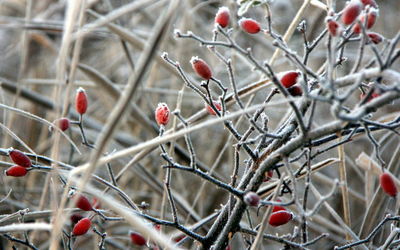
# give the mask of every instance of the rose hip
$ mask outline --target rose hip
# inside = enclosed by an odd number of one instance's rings
[[[343,23],[343,24],[348,25],[354,22],[361,12],[362,11],[362,7],[361,3],[357,0],[353,0],[344,8],[343,13],[341,19]]]
[[[261,27],[259,23],[256,21],[250,18],[243,18],[239,20],[239,26],[246,32],[250,34],[255,34],[261,31]]]
[[[282,210],[272,213],[269,219],[269,223],[270,225],[275,227],[286,224],[287,223],[293,218],[293,214],[292,213],[285,210]]]
[[[244,198],[243,198],[245,203],[250,206],[258,206],[260,202],[260,198],[256,193],[252,192],[247,192],[249,193],[245,194]]]
[[[82,210],[87,211],[91,211],[93,208],[90,202],[85,196],[81,195],[80,195],[77,200],[76,205],[76,207],[81,209]]]
[[[394,197],[396,196],[398,191],[395,183],[392,177],[389,173],[385,172],[386,173],[381,174],[380,179],[380,185],[384,192],[390,196]]]
[[[136,245],[140,246],[144,246],[146,243],[146,239],[140,234],[136,232],[131,232],[130,234],[131,242]]]
[[[82,115],[86,113],[88,105],[88,99],[86,93],[84,89],[80,87],[80,88],[77,89],[77,92],[75,98],[75,107],[77,112]]]
[[[340,24],[336,21],[331,18],[333,17],[328,17],[326,20],[327,24],[327,28],[329,32],[333,37],[337,37],[341,35],[342,31],[342,28]]]
[[[368,32],[367,34],[372,43],[377,44],[381,43],[383,40],[384,39],[383,36],[377,33],[373,32]]]
[[[208,80],[212,78],[212,72],[209,65],[203,60],[199,58],[197,56],[191,58],[190,62],[194,71],[196,72],[196,74],[205,80]]]
[[[6,177],[7,176],[18,177],[22,177],[26,175],[28,171],[25,167],[19,166],[13,166],[5,170]]]
[[[10,148],[9,151],[9,156],[14,163],[20,166],[27,168],[31,167],[32,164],[30,159],[22,152],[16,149]]]
[[[73,228],[72,235],[77,236],[79,236],[87,233],[91,226],[91,222],[89,218],[83,218],[77,222]]]
[[[303,92],[301,87],[297,85],[295,85],[293,86],[289,88],[288,87],[288,91],[292,96],[296,97],[294,96],[302,96],[302,94]]]
[[[215,17],[215,24],[218,24],[223,28],[227,27],[229,23],[230,16],[229,9],[226,7],[220,7]]]
[[[285,73],[280,79],[281,84],[286,88],[289,88],[296,84],[298,76],[300,75],[300,73],[296,71],[289,71]]]
[[[156,121],[159,126],[161,125],[165,126],[168,124],[170,116],[170,111],[166,103],[159,103],[155,111],[155,117]]]

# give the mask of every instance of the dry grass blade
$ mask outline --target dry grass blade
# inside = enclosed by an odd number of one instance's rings
[[[18,142],[31,153],[34,154],[36,154],[27,144],[14,133],[11,129],[7,128],[4,124],[0,123],[0,125],[1,129],[5,131],[8,134],[15,140]]]
[[[121,37],[121,39],[129,43],[133,46],[141,50],[144,50],[145,48],[146,43],[138,38],[134,35],[128,30],[127,29],[120,26],[112,23],[108,23],[107,26],[110,31]],[[159,64],[169,71],[171,73],[177,76],[180,76],[172,69],[171,69],[169,65],[160,57],[156,57],[155,59],[157,62]],[[101,18],[102,16],[91,10],[88,10],[88,14],[92,15],[97,18]]]
[[[150,5],[151,5],[157,2],[159,0],[142,0],[138,1],[135,1],[122,6],[119,8],[114,10],[105,16],[99,19],[92,23],[88,24],[87,24],[81,28],[73,35],[73,39],[77,39],[81,38],[85,35],[100,27],[108,24],[112,22],[122,16],[131,12],[133,12],[137,10],[142,10]]]

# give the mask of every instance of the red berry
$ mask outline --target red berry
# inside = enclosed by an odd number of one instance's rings
[[[243,18],[239,20],[239,26],[246,32],[251,34],[255,34],[261,31],[261,29],[260,24],[256,21],[250,18]]]
[[[197,57],[192,57],[190,61],[191,64],[193,69],[196,73],[199,76],[206,80],[208,80],[212,78],[212,73],[210,68],[208,64],[203,60]]]
[[[93,209],[91,204],[90,202],[85,196],[81,195],[78,198],[78,199],[76,203],[76,207],[81,209],[82,210],[87,211],[91,211]]]
[[[166,126],[168,124],[170,116],[170,111],[167,105],[168,104],[163,103],[159,103],[155,111],[155,117],[156,121],[159,126],[162,125]]]
[[[377,6],[377,5],[375,1],[376,0],[360,0],[361,2],[364,6],[371,5],[371,6],[376,8]]]
[[[26,175],[28,171],[27,170],[25,167],[20,166],[16,165],[18,166],[13,166],[9,168],[5,171],[5,174],[8,176],[18,177],[22,177]]]
[[[300,86],[296,85],[293,86],[289,88],[288,87],[288,92],[293,96],[301,96],[303,92],[302,93],[302,88]]]
[[[77,112],[82,115],[86,113],[88,105],[88,101],[86,93],[84,89],[80,87],[80,88],[77,89],[77,92],[75,98],[75,107]]]
[[[380,179],[380,185],[384,192],[389,195],[393,197],[395,197],[397,194],[397,188],[394,181],[392,177],[389,173],[385,172],[386,173],[381,174]]]
[[[131,242],[136,245],[140,246],[144,246],[146,243],[146,239],[140,234],[135,232],[131,232],[130,234]]]
[[[16,164],[23,167],[27,168],[31,167],[32,164],[30,159],[22,152],[18,150],[11,148],[9,150],[9,155],[12,161]]]
[[[327,28],[330,34],[335,37],[340,36],[342,32],[342,28],[340,24],[336,21],[330,17],[326,19],[327,24]]]
[[[368,14],[368,18],[366,26],[366,29],[370,29],[375,24],[378,13],[376,9],[372,8]],[[353,27],[353,32],[358,34],[361,33],[361,25],[357,22]],[[365,16],[366,16],[365,14],[360,17],[360,21],[364,26],[365,20]]]
[[[91,222],[89,218],[83,218],[77,222],[73,228],[72,235],[77,236],[79,236],[87,233],[91,226]]]
[[[286,224],[287,223],[293,218],[293,214],[292,213],[285,210],[282,210],[272,213],[269,219],[269,223],[270,225],[275,227]]]
[[[222,28],[226,28],[224,27],[228,26],[230,17],[229,9],[226,7],[220,7],[215,17],[215,24],[219,24]]]
[[[260,202],[260,198],[256,193],[252,192],[248,192],[244,197],[244,201],[247,205],[252,206],[258,206]]]
[[[344,8],[343,13],[341,19],[343,23],[343,24],[348,25],[354,22],[361,12],[362,8],[362,7],[361,3],[357,0],[353,0]]]
[[[70,219],[73,224],[75,224],[79,221],[84,218],[82,215],[78,214],[72,214],[70,217]]]
[[[70,126],[70,120],[68,118],[62,117],[64,118],[60,118],[54,121],[54,124],[63,131],[67,130]]]
[[[383,36],[377,33],[373,32],[368,32],[367,34],[371,41],[372,42],[375,44],[378,44],[382,42],[384,38],[383,37]]]
[[[205,103],[205,107],[207,112],[211,115],[215,116],[216,114],[216,112],[212,109],[211,105],[210,107],[207,103]],[[213,101],[213,104],[215,108],[219,111],[223,110],[222,109],[222,107],[220,103],[215,101]]]
[[[296,71],[289,71],[285,73],[280,79],[281,84],[286,88],[290,88],[292,86],[296,84],[298,76],[300,75],[300,73]]]
[[[368,13],[367,18],[368,16],[367,25],[367,29],[373,28],[371,27],[375,24],[376,20],[377,16],[378,18],[378,13],[377,9],[373,8],[371,8],[371,9]],[[363,15],[362,19],[361,17],[361,21],[362,23],[365,19],[365,16]]]
[[[264,173],[264,177],[263,182],[267,182],[268,181],[272,178],[273,174],[273,170],[269,170],[271,171],[268,171]]]

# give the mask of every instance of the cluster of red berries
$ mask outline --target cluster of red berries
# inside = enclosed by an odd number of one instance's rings
[[[82,215],[78,214],[73,214],[70,218],[71,222],[75,224],[72,231],[72,235],[74,236],[78,236],[83,235],[87,233],[91,227],[91,222],[90,218],[84,217]],[[94,207],[98,206],[98,201],[96,200],[93,201],[93,205],[88,198],[83,195],[79,195],[76,202],[76,207],[82,210],[87,211],[91,211],[95,209]],[[147,241],[140,233],[131,231],[133,232],[130,232],[130,238],[132,243],[138,246],[145,246]],[[155,229],[159,230],[160,226],[161,225],[155,225]]]
[[[326,20],[327,24],[327,28],[330,34],[335,37],[341,35],[343,30],[342,24],[345,25],[350,25],[357,21],[352,28],[353,33],[357,34],[361,33],[361,25],[364,25],[366,20],[365,29],[371,29],[375,23],[379,12],[377,3],[373,0],[351,0],[345,7],[342,12],[341,23],[337,22],[332,16],[328,16]],[[383,41],[383,36],[377,33],[373,32],[366,32],[371,42],[378,44]],[[365,14],[361,14],[363,10],[365,10]]]
[[[78,87],[75,97],[75,110],[81,115],[85,114],[87,110],[88,104],[88,99],[87,95],[85,91],[81,86],[79,89]],[[70,128],[71,123],[69,119],[65,117],[61,117],[63,118],[56,119],[53,123],[56,127],[57,126],[60,130],[65,131]]]
[[[16,165],[11,167],[4,171],[7,176],[18,177],[22,177],[26,175],[28,173],[29,169],[32,165],[31,161],[27,155],[20,151],[12,148],[10,148],[8,153],[10,158]]]
[[[280,78],[280,82],[283,87],[285,87],[292,96],[301,96],[303,92],[301,87],[297,84],[296,84],[300,75],[301,74],[297,71],[287,71],[289,72],[284,72]]]
[[[77,214],[72,214],[70,218],[71,221],[74,225],[72,232],[73,237],[74,236],[78,236],[83,235],[87,233],[91,226],[91,222],[90,218],[86,217],[81,216],[83,215]],[[77,199],[76,202],[75,206],[80,209],[84,211],[90,211],[94,210],[94,208],[92,204],[89,200],[88,198],[81,194]],[[98,203],[97,200],[93,204]]]
[[[243,31],[244,31],[250,34],[255,34],[259,33],[262,29],[261,30],[261,25],[256,21],[250,18],[243,18],[239,20],[239,25]],[[226,7],[220,7],[215,17],[215,24],[218,25],[223,28],[227,27],[229,25],[230,17],[230,13],[228,8]]]

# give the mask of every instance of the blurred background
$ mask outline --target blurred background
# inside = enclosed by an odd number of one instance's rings
[[[71,120],[77,120],[77,115],[73,107],[74,89],[84,87],[89,97],[89,107],[85,119],[85,131],[89,141],[93,144],[116,102],[117,97],[90,77],[85,67],[95,70],[108,79],[117,89],[122,90],[137,65],[138,60],[149,37],[154,31],[154,24],[166,10],[168,0],[144,1],[141,7],[120,17],[112,23],[126,29],[135,40],[127,42],[105,25],[96,28],[84,37],[75,79],[67,84],[73,84],[73,92],[68,95],[62,94],[62,101],[56,98],[56,87],[61,85],[62,93],[66,85],[56,80],[57,65],[63,31],[67,1],[39,0],[0,0],[0,103],[21,109],[52,122],[59,117],[56,110],[66,99],[70,102],[68,116]],[[106,152],[110,153],[156,137],[158,132],[154,122],[154,111],[159,102],[166,102],[172,111],[176,108],[178,91],[184,89],[181,110],[183,117],[187,118],[204,109],[204,102],[192,91],[184,87],[184,83],[172,67],[162,62],[161,53],[166,51],[172,60],[178,61],[190,78],[200,84],[200,79],[194,74],[189,62],[192,56],[198,56],[208,62],[217,78],[228,86],[228,75],[224,64],[205,47],[190,39],[175,39],[173,32],[175,28],[184,33],[188,31],[210,41],[214,27],[214,16],[220,6],[227,6],[231,12],[232,37],[243,48],[251,47],[257,60],[261,62],[270,59],[275,49],[269,36],[261,34],[251,36],[238,29],[237,1],[217,1],[183,0],[144,78],[131,102],[136,104],[142,115],[130,110],[121,122]],[[165,164],[160,155],[160,150],[156,149],[142,158],[118,180],[118,186],[128,194],[138,204],[145,202],[149,204],[147,210],[152,216],[161,217],[161,210],[166,209],[166,219],[171,219],[168,203],[162,203],[164,170],[160,167]],[[358,156],[363,152],[374,158],[374,148],[365,136],[360,136],[345,146],[348,181],[350,193],[352,228],[355,232],[360,232],[366,213],[377,187],[377,178],[373,178],[355,163]],[[218,124],[190,133],[199,162],[206,168],[213,170],[221,180],[229,182],[234,162],[234,142],[222,125]],[[7,214],[28,207],[33,211],[50,209],[50,203],[55,196],[45,190],[46,173],[35,171],[24,179],[17,179],[1,176],[1,197],[10,196],[0,203],[0,214]],[[190,173],[173,171],[171,188],[180,198],[182,203],[200,218],[208,216],[226,202],[228,197],[226,192],[204,182]],[[47,126],[40,122],[0,108],[0,121],[38,154],[51,157],[52,137]],[[344,232],[323,207],[310,220],[310,239],[324,232],[331,234],[316,244],[311,249],[328,249],[345,242]],[[396,0],[377,0],[379,7],[379,17],[372,30],[390,39],[400,31],[400,2]],[[273,29],[283,35],[303,2],[299,0],[276,0],[271,3]],[[82,145],[78,126],[73,126],[67,133],[83,153],[78,155],[66,140],[62,138],[60,160],[75,167],[87,161],[91,149]],[[232,58],[237,85],[241,88],[260,80],[263,76],[237,54],[223,47],[220,52]],[[390,165],[392,173],[399,174],[398,153],[398,137],[391,133],[384,131],[373,134],[381,144],[382,158]],[[105,230],[114,243],[106,246],[110,249],[136,248],[129,244],[128,234],[129,226],[122,222],[98,222],[98,226]],[[312,41],[325,27],[326,10],[309,5],[302,19],[307,23],[307,40]],[[313,175],[313,182],[323,194],[330,191],[334,179],[338,177],[338,164],[333,164]],[[114,0],[87,0],[87,7],[101,16],[136,1]],[[277,105],[265,112],[269,119],[269,127],[272,132],[281,122],[288,110],[287,105]],[[310,56],[309,67],[316,71],[327,58],[325,38]],[[346,47],[345,56],[349,59],[337,70],[337,77],[348,74],[356,57],[357,45]],[[334,119],[327,104],[319,104],[316,110],[316,116],[313,126],[324,124]],[[0,138],[1,148],[12,147],[28,151],[3,128]],[[75,242],[75,249],[95,249],[99,236],[92,234]],[[290,48],[299,55],[303,55],[303,36],[296,30],[289,42]],[[244,16],[254,18],[266,28],[265,11],[262,7],[253,7]],[[296,69],[284,56],[280,56],[272,68],[277,72]],[[398,101],[374,114],[374,120],[399,112]],[[281,228],[269,228],[269,233],[291,233],[299,223],[295,220]],[[232,249],[246,249],[246,236],[236,235],[230,243]],[[328,201],[339,215],[343,215],[340,191]],[[131,158],[127,157],[111,163],[112,170],[117,174]],[[267,87],[257,92],[252,103],[262,103],[271,88]],[[313,164],[337,156],[337,148],[313,159]],[[178,206],[181,221],[190,225],[195,223],[186,210]],[[40,249],[46,249],[47,233],[36,236],[35,242]],[[188,165],[187,159],[179,151],[171,154],[176,161]],[[394,201],[381,200],[378,207],[390,209]],[[263,241],[263,249],[272,249],[280,246],[273,242]],[[83,24],[95,22],[96,18],[88,11]],[[262,213],[251,210],[253,221],[260,221]],[[371,50],[365,50],[364,63],[368,62],[373,55]],[[96,174],[108,179],[106,168],[100,168]],[[246,121],[236,128],[243,133],[249,125]],[[355,105],[359,100],[359,94],[353,96],[348,105]],[[175,143],[185,150],[185,141],[181,137]],[[3,157],[0,167],[9,167],[8,158]],[[345,1],[337,1],[336,12],[343,8]],[[317,198],[310,196],[310,209]],[[176,236],[176,231],[167,228],[166,232]],[[186,243],[186,247],[194,249],[196,244]],[[228,112],[236,111],[238,106],[232,106]],[[382,213],[372,220],[380,221]],[[207,229],[202,229],[198,233],[205,234]],[[10,247],[2,237],[4,246]],[[61,194],[62,188],[54,192]],[[280,100],[278,95],[272,101]]]

